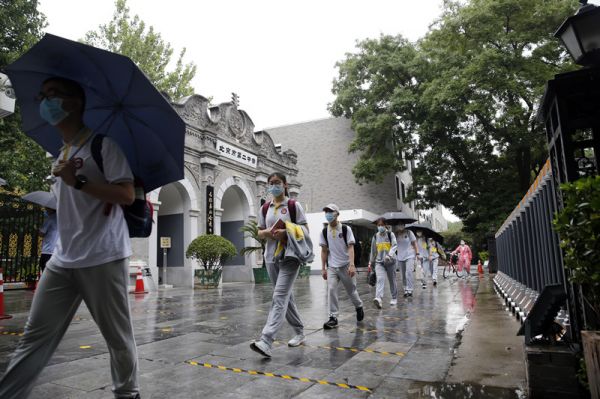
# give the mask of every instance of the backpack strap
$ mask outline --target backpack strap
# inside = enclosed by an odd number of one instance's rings
[[[105,135],[96,134],[93,138],[91,144],[91,151],[92,157],[96,163],[102,174],[104,174],[103,160],[102,153],[102,145]]]
[[[269,206],[270,208],[271,201],[268,201],[264,203],[261,209],[262,214],[266,225],[266,216],[268,212]]]
[[[343,237],[346,247],[348,246],[347,238],[347,234],[348,228],[347,226],[342,224],[342,227]]]
[[[296,200],[292,199],[288,199],[288,209],[290,214],[291,222],[295,224],[296,224]]]
[[[391,232],[389,231],[387,231],[388,241],[389,239],[390,244],[392,243]]]

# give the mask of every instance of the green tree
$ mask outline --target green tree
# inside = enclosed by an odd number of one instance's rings
[[[22,132],[20,125],[20,114],[17,106],[15,113],[0,120],[0,176],[7,181],[9,189],[20,193],[30,191],[47,189],[47,185],[44,180],[50,171],[50,160],[46,158],[44,150]],[[0,0],[0,69],[5,67],[27,50],[41,38],[46,24],[45,16],[37,10],[38,1],[28,0]]]
[[[538,104],[546,81],[556,74],[574,68],[552,33],[578,7],[575,0],[472,0],[467,2],[446,0],[441,16],[422,40],[414,44],[399,36],[382,36],[357,43],[358,51],[337,64],[339,73],[332,90],[336,98],[329,108],[333,115],[351,118],[356,136],[349,149],[361,155],[353,170],[357,181],[380,181],[384,175],[404,169],[404,157],[415,159],[417,166],[413,172],[413,183],[407,201],[418,199],[424,208],[440,202],[463,220],[466,230],[481,238],[496,228],[523,195],[547,157],[542,130],[535,118]]]
[[[158,89],[168,94],[171,98],[176,99],[193,94],[194,91],[190,83],[196,72],[196,65],[192,62],[184,65],[183,60],[186,51],[184,47],[180,53],[175,65],[175,69],[169,72],[167,68],[170,64],[173,53],[171,45],[163,40],[160,34],[156,32],[152,26],[147,27],[144,21],[141,21],[138,15],[131,17],[126,0],[117,0],[115,3],[116,9],[113,15],[113,19],[107,24],[100,25],[97,30],[87,32],[83,41],[94,46],[124,55],[132,59]]]

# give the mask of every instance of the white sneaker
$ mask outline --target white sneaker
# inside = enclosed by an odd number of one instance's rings
[[[390,305],[393,306],[397,305],[397,299],[391,299],[390,301]]]
[[[378,298],[374,298],[373,302],[375,306],[379,309],[382,309],[382,300]]]
[[[293,347],[297,347],[304,343],[306,338],[305,337],[303,334],[298,334],[288,341],[288,346]]]
[[[272,356],[272,352],[271,349],[268,344],[261,340],[260,340],[253,342],[250,346],[251,349],[256,352],[262,355],[262,356],[270,358]]]

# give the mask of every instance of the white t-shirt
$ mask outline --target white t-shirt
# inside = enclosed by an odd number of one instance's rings
[[[327,242],[321,230],[320,236],[320,246],[328,248],[328,266],[337,268],[349,265],[350,261],[348,250],[348,246],[355,244],[355,238],[351,228],[347,225],[347,236],[346,234],[347,246],[344,240],[342,227],[342,223],[338,222],[334,228],[328,223],[327,230]]]
[[[54,265],[65,268],[81,268],[90,267],[129,257],[131,253],[131,246],[127,225],[120,205],[113,205],[108,215],[104,214],[106,203],[63,182],[60,177],[52,186],[52,190],[57,200],[57,221],[59,236],[51,261]],[[106,182],[110,183],[133,182],[133,176],[126,157],[114,141],[105,136],[102,145],[104,176],[91,155],[92,132],[87,129],[74,138],[72,147],[65,145],[53,166],[63,159],[67,160],[78,151],[74,157],[77,169],[76,174],[86,176],[89,182]]]
[[[413,247],[411,243],[417,240],[413,232],[406,229],[400,233],[396,235],[397,241],[397,259],[400,261],[405,261],[415,257],[415,252]]]
[[[291,221],[291,218],[288,206],[289,199],[287,197],[277,208],[272,200],[267,211],[266,218],[263,215],[262,205],[259,209],[258,225],[259,229],[263,230],[272,226],[280,219],[283,221]],[[265,252],[265,263],[273,263],[273,257],[277,245],[277,241],[267,237]],[[296,224],[303,225],[307,223],[305,213],[302,207],[298,201],[295,201],[296,213]]]

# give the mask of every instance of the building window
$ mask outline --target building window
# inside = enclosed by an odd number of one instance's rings
[[[403,182],[401,182],[401,198],[399,199],[403,200],[406,196],[405,190],[405,186]]]
[[[396,187],[396,191],[397,199],[401,199],[400,194],[400,186],[399,179],[396,175],[395,179]]]

